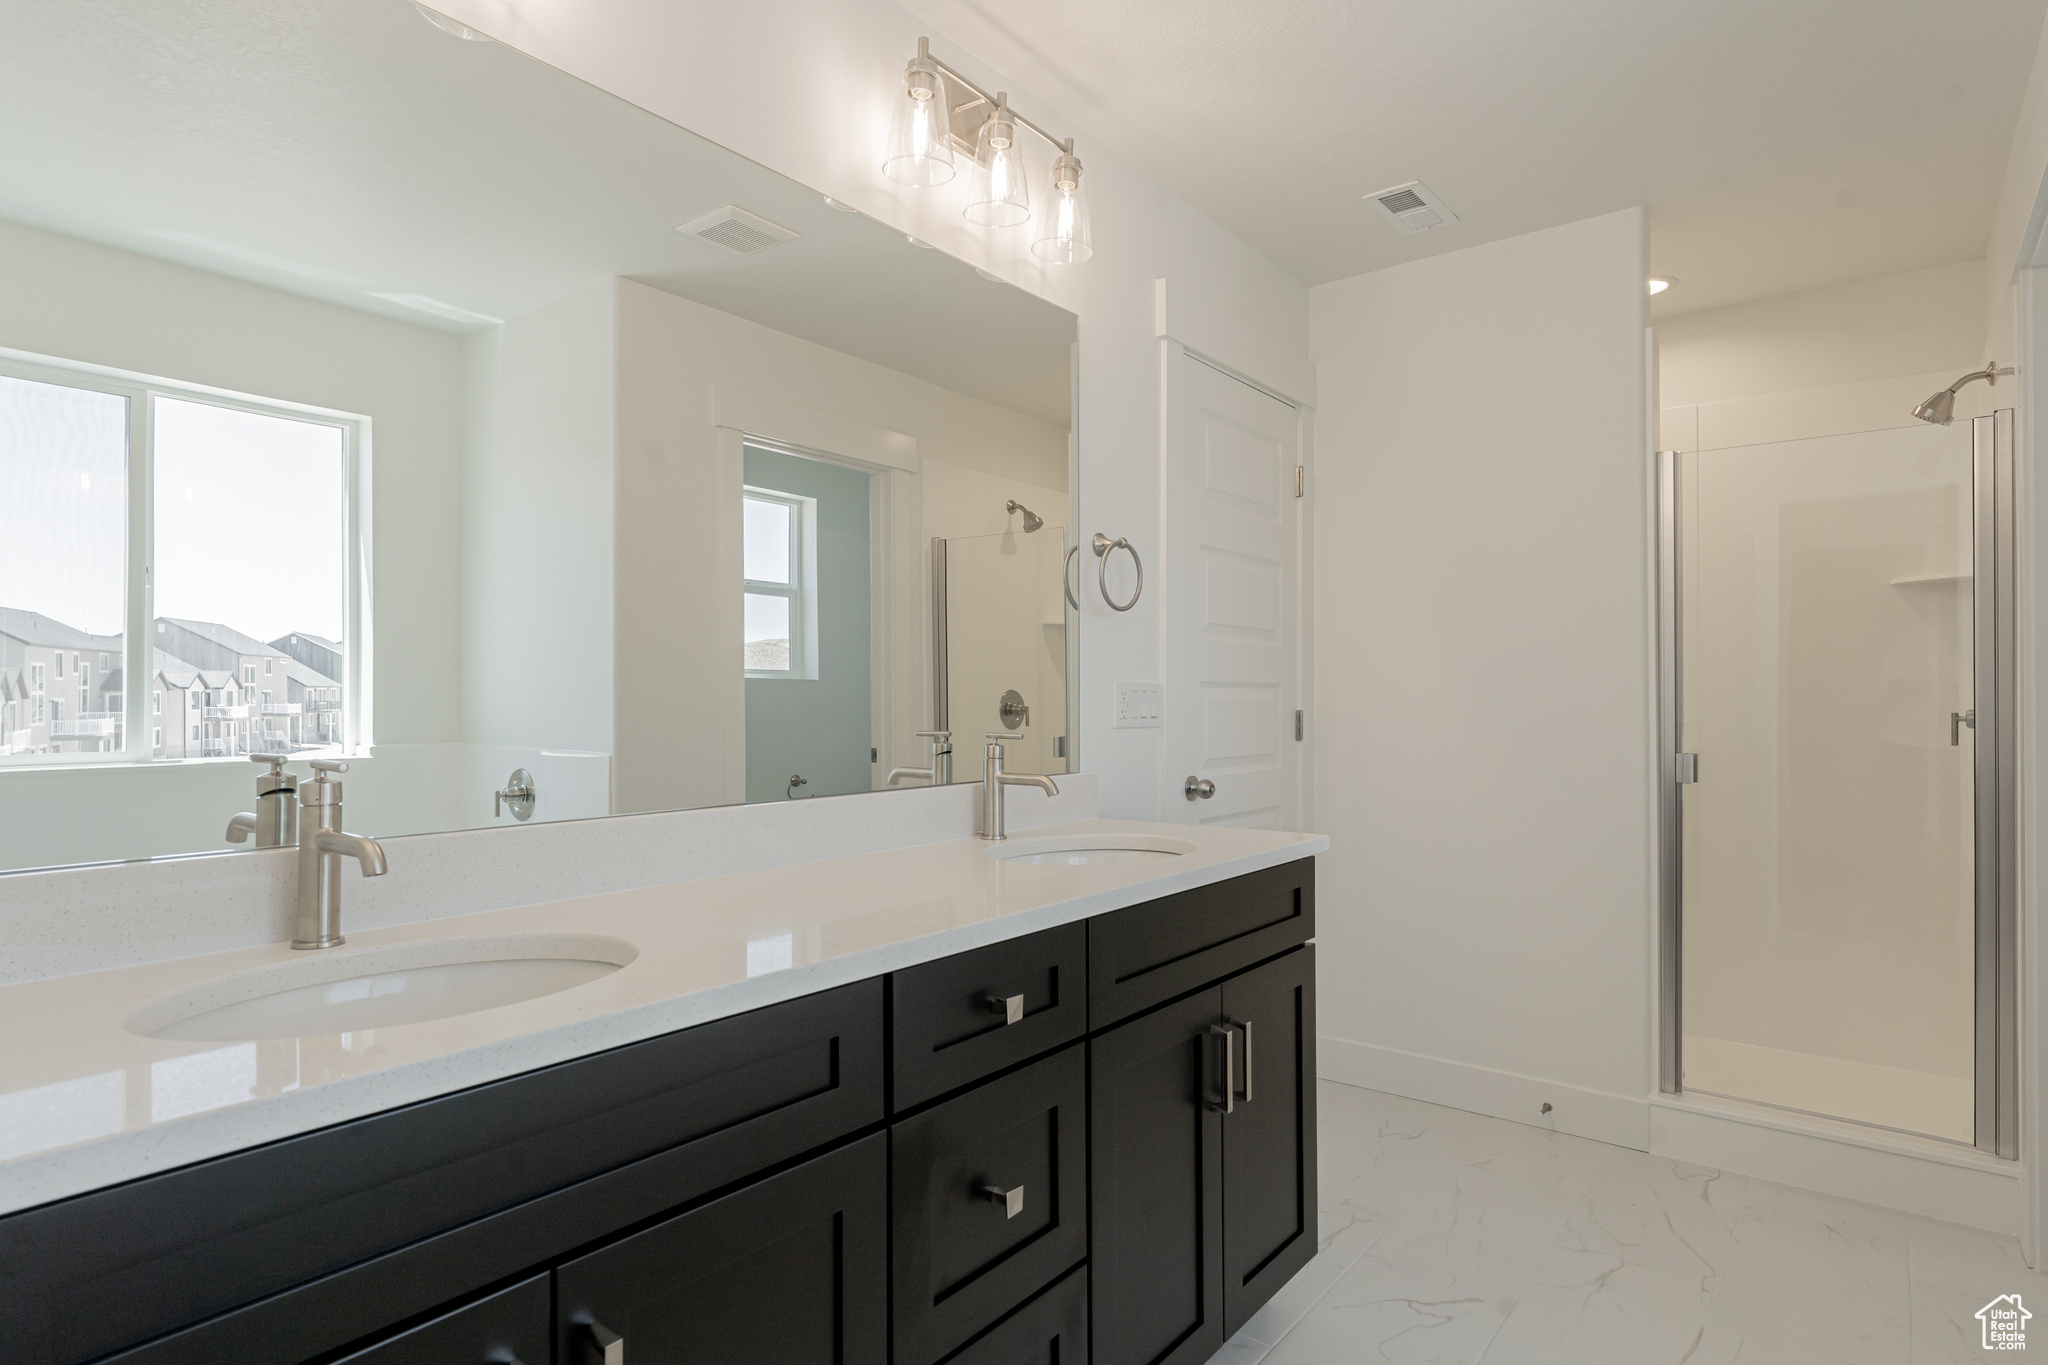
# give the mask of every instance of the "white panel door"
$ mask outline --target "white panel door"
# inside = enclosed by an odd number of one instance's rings
[[[1296,829],[1298,808],[1295,709],[1299,704],[1297,640],[1298,414],[1296,409],[1171,347],[1165,562],[1163,814],[1174,822]],[[1184,787],[1190,777],[1214,783],[1214,797],[1189,800]]]

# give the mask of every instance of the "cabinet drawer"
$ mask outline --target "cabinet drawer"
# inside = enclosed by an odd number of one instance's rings
[[[899,971],[892,976],[894,1015],[894,1108],[900,1112],[1078,1038],[1086,1031],[1086,924],[1079,922]],[[1006,1005],[1021,996],[1021,1015],[1009,1023]]]
[[[1314,859],[1302,860],[1101,915],[1089,921],[1090,1027],[1097,1030],[1306,942],[1313,936]]]
[[[879,1133],[561,1265],[556,1272],[559,1365],[611,1361],[602,1343],[616,1342],[623,1360],[677,1365],[885,1365],[887,1358],[887,1212],[885,1135]]]
[[[333,1365],[502,1365],[513,1360],[538,1365],[548,1362],[552,1299],[549,1274],[543,1272],[488,1297],[341,1358]]]
[[[1084,1048],[1080,1044],[895,1124],[892,1131],[895,1365],[930,1365],[1080,1261],[1086,1253],[1086,1074]],[[1016,1192],[1014,1208],[989,1191]]]
[[[1087,1321],[1087,1268],[1079,1266],[1051,1288],[947,1362],[947,1365],[1086,1365],[1089,1360]]]
[[[341,1347],[812,1149],[883,1117],[883,984],[879,977],[0,1218],[0,1339],[8,1365],[72,1365],[129,1348],[122,1365],[210,1365],[223,1360],[297,1361]]]

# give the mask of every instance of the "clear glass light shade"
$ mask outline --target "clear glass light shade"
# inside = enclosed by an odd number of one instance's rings
[[[1086,261],[1092,254],[1088,209],[1079,161],[1068,151],[1055,161],[1050,192],[1032,246],[1033,254],[1054,264],[1076,264]]]
[[[935,68],[914,59],[906,69],[903,91],[895,106],[888,154],[881,168],[890,180],[913,187],[931,187],[948,183],[955,175],[954,153],[948,138],[949,107],[945,80]]]
[[[970,191],[964,216],[978,225],[996,227],[1016,226],[1028,222],[1030,215],[1026,175],[1015,123],[1001,104],[982,126],[977,139],[977,156],[970,180]]]

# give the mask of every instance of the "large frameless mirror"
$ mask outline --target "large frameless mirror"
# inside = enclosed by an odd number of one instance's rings
[[[261,806],[319,759],[345,760],[348,827],[380,836],[975,781],[984,733],[1003,733],[1011,771],[1070,771],[1076,614],[1069,594],[1073,316],[720,147],[503,46],[450,33],[408,0],[280,0],[208,30],[170,0],[121,0],[82,25],[73,7],[0,0],[10,40],[0,58],[0,121],[33,132],[0,149],[0,821],[0,870],[253,847],[277,840]]]

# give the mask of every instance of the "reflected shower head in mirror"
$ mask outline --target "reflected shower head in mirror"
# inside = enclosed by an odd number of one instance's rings
[[[1044,524],[1043,518],[1036,514],[1019,502],[1013,499],[1006,502],[1006,513],[1023,513],[1023,529],[1027,534],[1039,530]]]
[[[1912,410],[1912,416],[1929,423],[1944,426],[1952,424],[1954,417],[1954,404],[1957,391],[1962,387],[1980,378],[1995,386],[1997,377],[2014,373],[2011,367],[1999,368],[1994,360],[1983,369],[1965,375],[1943,390],[1938,391]]]

